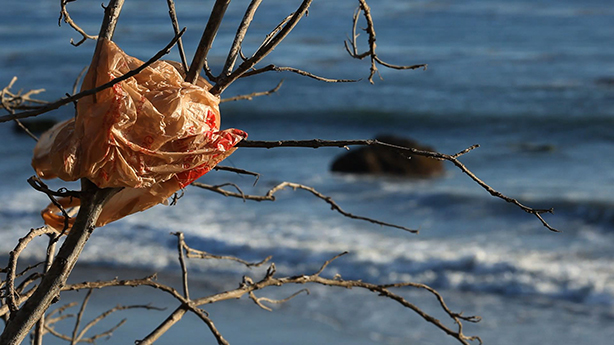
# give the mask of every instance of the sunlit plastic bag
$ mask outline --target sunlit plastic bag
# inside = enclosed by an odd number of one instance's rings
[[[93,95],[80,99],[77,106],[77,117],[58,124],[42,135],[34,150],[32,165],[42,179],[58,178],[71,182],[85,177],[101,188],[112,187],[125,187],[105,205],[97,224],[97,227],[163,202],[177,191],[209,171],[233,152],[237,143],[248,136],[245,132],[235,129],[220,130],[219,98],[208,92],[211,86],[201,78],[196,85],[185,82],[178,64],[158,60],[135,76]],[[98,54],[94,56],[90,68],[83,81],[82,89],[87,90],[104,84],[142,65],[142,61],[127,55],[111,41],[104,40]],[[45,223],[60,231],[64,226],[64,217],[56,215],[52,206],[43,212]],[[75,206],[79,201],[63,200],[64,205]]]

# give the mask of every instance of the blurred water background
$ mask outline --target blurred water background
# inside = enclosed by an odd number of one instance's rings
[[[189,187],[176,207],[160,206],[109,225],[94,234],[80,260],[96,267],[177,270],[175,238],[168,232],[183,231],[189,244],[198,249],[255,260],[271,255],[281,274],[307,274],[344,249],[351,253],[333,264],[329,274],[379,283],[405,280],[426,283],[442,292],[452,309],[483,316],[483,322],[466,327],[466,333],[480,335],[487,344],[609,344],[614,334],[614,51],[614,6],[607,0],[440,0],[371,0],[379,55],[385,61],[397,64],[429,63],[428,70],[396,71],[380,68],[382,79],[368,84],[369,62],[350,59],[343,46],[357,1],[315,1],[308,15],[262,65],[292,66],[331,78],[363,78],[354,84],[327,84],[291,74],[273,72],[237,81],[223,96],[269,90],[284,78],[282,89],[270,96],[222,105],[222,126],[244,129],[253,140],[302,139],[367,139],[384,132],[411,137],[444,153],[456,153],[478,142],[482,147],[462,157],[462,161],[481,178],[496,189],[531,206],[556,209],[546,220],[563,233],[550,233],[536,218],[490,195],[449,164],[444,177],[431,180],[408,180],[337,175],[328,171],[331,162],[342,149],[240,149],[222,164],[260,172],[260,180],[223,172],[212,172],[200,180],[207,184],[235,182],[248,194],[262,194],[280,181],[302,182],[335,199],[346,211],[420,229],[419,236],[345,218],[306,192],[281,191],[276,202],[245,202]],[[16,89],[46,88],[40,99],[53,100],[71,91],[74,80],[91,58],[94,42],[73,48],[68,41],[79,36],[66,25],[57,27],[59,7],[56,1],[4,1],[0,16],[0,84],[4,85],[17,75]],[[280,312],[315,321],[371,343],[456,343],[396,304],[357,292],[315,288],[313,296],[298,298]],[[34,173],[29,164],[34,142],[5,123],[1,126],[0,249],[7,254],[26,231],[41,224],[39,211],[48,204],[47,197],[30,189],[25,180]],[[114,39],[129,54],[147,61],[173,37],[165,1],[127,0]],[[264,36],[298,5],[298,1],[270,0],[261,5],[244,45],[246,55],[256,49]],[[194,52],[213,1],[176,0],[180,25],[189,27],[183,39],[189,57]],[[213,70],[218,72],[248,1],[233,1],[208,61]],[[193,266],[195,279],[217,278],[221,285],[234,287],[246,270],[229,263],[209,262]],[[70,14],[88,33],[97,33],[102,13],[100,2],[80,0],[69,5]],[[405,295],[437,314],[437,306],[429,295],[410,290]],[[74,115],[69,106],[44,116],[63,119]],[[43,258],[43,240],[26,254],[32,259]],[[257,279],[263,271],[246,272]],[[169,59],[179,60],[175,50]]]

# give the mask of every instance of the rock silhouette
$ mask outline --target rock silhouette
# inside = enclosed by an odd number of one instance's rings
[[[444,173],[443,162],[438,160],[412,154],[407,154],[412,159],[408,159],[396,151],[383,147],[369,146],[353,150],[336,158],[332,164],[331,170],[335,172],[362,174],[385,175],[391,175],[412,178],[430,178],[440,176]],[[376,140],[394,145],[414,148],[419,150],[434,151],[432,147],[420,144],[412,139],[389,135],[381,135],[376,137]]]

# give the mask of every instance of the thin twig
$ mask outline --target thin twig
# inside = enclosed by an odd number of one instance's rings
[[[62,287],[65,283],[88,239],[95,227],[96,222],[106,201],[121,189],[115,188],[99,189],[92,183],[82,178],[82,188],[83,192],[80,211],[75,223],[59,251],[57,258],[32,295],[14,315],[7,324],[0,338],[0,344],[13,345],[19,345],[34,325],[46,311],[52,302],[58,295]]]
[[[34,140],[38,142],[38,137],[29,130],[20,120],[16,119],[14,119],[14,122],[30,137]]]
[[[80,83],[83,77],[87,71],[89,66],[85,66],[81,71],[75,80],[75,81],[73,84],[72,93],[73,95],[76,94]]]
[[[275,193],[287,187],[289,187],[295,190],[298,189],[306,190],[318,198],[324,201],[330,205],[332,210],[336,211],[346,217],[353,219],[366,221],[378,225],[400,229],[413,233],[418,233],[418,230],[412,229],[402,226],[373,219],[368,217],[358,216],[343,210],[332,198],[321,193],[311,187],[291,182],[283,182],[272,188],[263,196],[246,195],[239,190],[241,193],[235,193],[227,191],[221,188],[223,186],[212,186],[197,182],[193,182],[192,185],[228,196],[241,198],[245,200],[264,201],[275,201]]]
[[[34,189],[40,192],[47,194],[48,196],[65,197],[69,197],[80,198],[82,193],[79,191],[69,190],[65,188],[61,188],[56,191],[49,189],[47,185],[37,176],[31,176],[27,181]]]
[[[45,104],[49,102],[41,100],[32,98],[33,95],[39,94],[46,91],[44,89],[37,89],[31,90],[25,93],[19,91],[16,93],[11,92],[11,89],[17,80],[18,79],[15,75],[6,87],[4,87],[0,93],[0,106],[5,109],[11,113],[18,109],[30,109],[36,107],[31,104]]]
[[[213,168],[213,169],[217,171],[227,171],[234,172],[238,174],[242,174],[249,175],[257,177],[256,178],[254,182],[254,185],[256,185],[260,177],[260,174],[255,172],[250,171],[243,169],[236,168],[227,166],[222,166],[218,165]]]
[[[288,20],[284,23],[282,28],[268,39],[265,42],[254,54],[253,56],[244,61],[231,73],[227,76],[221,76],[216,82],[210,91],[213,95],[219,95],[231,84],[252,68],[272,51],[293,29],[300,20],[307,12],[313,0],[304,0],[301,4]]]
[[[282,79],[277,85],[276,87],[268,91],[258,92],[254,92],[250,94],[244,95],[240,95],[228,98],[222,99],[221,99],[220,103],[222,103],[241,100],[247,100],[251,101],[254,97],[265,96],[271,95],[279,90],[283,83]]]
[[[220,76],[224,76],[229,75],[233,68],[239,54],[240,53],[243,40],[252,21],[255,13],[262,1],[263,0],[251,0],[251,1],[238,28],[230,50],[229,51],[224,67]]]
[[[0,92],[0,105],[7,111],[11,114],[14,114],[16,108],[22,108],[26,104],[34,101],[28,97],[33,94],[39,93],[44,91],[44,89],[32,90],[25,94],[21,96],[21,91],[16,94],[11,93],[10,90],[17,79],[17,77],[13,77],[10,83],[4,88]],[[38,139],[22,122],[15,118],[14,121],[25,133],[36,141],[38,141]],[[44,103],[44,101],[40,101]]]
[[[189,247],[186,243],[183,233],[179,232],[172,234],[178,236],[178,246],[183,249],[185,249],[186,255],[188,258],[211,259],[229,260],[237,262],[242,264],[249,268],[254,267],[258,267],[269,261],[273,257],[270,256],[259,262],[252,263],[236,257],[232,256],[228,256],[216,255]],[[182,259],[180,256],[180,260]]]
[[[80,339],[79,334],[79,329],[85,310],[91,296],[93,292],[93,289],[90,289],[85,296],[78,313],[76,317],[75,323],[71,339],[71,345],[76,345]]]
[[[186,264],[184,256],[184,245],[185,243],[184,238],[184,234],[181,232],[174,232],[173,235],[177,236],[177,247],[179,256],[179,260],[182,272],[182,281],[184,293],[185,300],[190,300],[189,294],[188,281],[188,273]]]
[[[57,239],[59,235],[52,233],[48,234],[49,239],[49,243],[47,247],[46,259],[45,262],[44,273],[47,273],[53,261],[55,256],[55,252],[57,244]],[[35,327],[34,336],[34,345],[43,345],[43,336],[45,332],[45,323],[46,317],[44,313],[37,323]]]
[[[376,73],[379,73],[376,64],[378,63],[388,68],[400,70],[410,70],[422,68],[427,69],[427,64],[422,64],[403,66],[390,64],[381,60],[376,53],[376,36],[373,19],[371,15],[370,8],[365,0],[359,0],[359,6],[353,15],[352,28],[352,36],[349,41],[345,41],[345,48],[351,57],[362,60],[369,55],[371,61],[370,74],[368,78],[369,81],[372,85],[374,83],[373,78]],[[359,16],[361,12],[362,12],[368,26],[364,29],[367,33],[369,38],[368,39],[369,50],[362,53],[358,53],[357,42],[358,34],[356,33]]]
[[[235,146],[240,147],[262,148],[293,147],[307,147],[311,148],[332,147],[344,148],[348,146],[360,145],[385,147],[396,151],[400,153],[409,153],[434,159],[450,161],[453,164],[494,197],[504,200],[517,206],[526,212],[533,215],[539,219],[544,227],[554,232],[559,232],[561,231],[551,226],[543,219],[542,214],[549,213],[553,213],[553,208],[547,209],[538,209],[529,207],[521,203],[516,199],[507,196],[496,190],[481,180],[462,163],[456,158],[472,150],[479,146],[475,145],[454,155],[450,155],[441,153],[394,145],[376,140],[330,140],[313,139],[311,140],[261,141],[255,141],[243,140]]]
[[[153,281],[154,275],[143,279],[123,280],[116,279],[109,281],[87,282],[79,284],[73,284],[65,286],[62,290],[65,291],[71,290],[90,289],[94,288],[98,289],[110,286],[148,286],[158,290],[160,290],[170,294],[181,303],[183,308],[187,311],[191,311],[204,321],[210,329],[218,341],[219,344],[228,344],[206,313],[184,297],[173,288]],[[139,344],[150,344],[149,340],[146,340],[152,338],[150,336],[139,342]],[[158,334],[159,337],[162,334]]]
[[[126,319],[121,320],[121,321],[110,329],[99,334],[94,335],[88,338],[85,338],[85,334],[94,326],[111,314],[117,311],[120,311],[132,309],[137,309],[156,310],[161,311],[165,308],[160,308],[149,305],[136,305],[122,306],[120,305],[106,311],[86,324],[79,334],[79,341],[85,341],[95,343],[95,339],[96,340],[103,337],[107,337],[111,336],[113,332],[123,325]]]
[[[89,35],[73,21],[69,14],[67,8],[66,10],[67,3],[74,1],[75,0],[61,0],[60,3],[61,8],[60,11],[60,15],[58,19],[58,26],[62,26],[61,25],[62,20],[69,25],[80,34],[82,35],[82,39],[76,43],[71,37],[70,43],[74,46],[78,46],[85,42],[88,39],[97,40],[98,36]]]
[[[256,75],[270,71],[283,72],[291,72],[317,80],[329,83],[341,83],[356,82],[360,80],[354,79],[334,79],[322,77],[313,74],[296,68],[290,67],[279,67],[271,64],[262,68],[249,71],[243,74],[241,77],[247,77],[251,76]]]
[[[70,228],[71,222],[73,220],[64,207],[61,202],[54,198],[56,196],[74,198],[81,198],[81,192],[67,190],[66,188],[62,188],[58,191],[54,191],[50,190],[46,184],[36,176],[31,176],[27,181],[34,189],[43,193],[47,195],[50,200],[57,208],[62,214],[64,218],[63,228],[60,235],[64,235],[66,231]],[[56,240],[60,238],[57,236]]]
[[[249,293],[249,296],[257,305],[263,309],[268,311],[272,311],[272,309],[262,304],[263,301],[268,303],[275,304],[281,304],[287,302],[297,296],[304,291],[308,296],[310,293],[308,289],[301,289],[290,296],[286,298],[279,300],[272,299],[264,297],[258,297],[252,292]]]
[[[174,1],[172,0],[167,0],[169,11],[169,15],[171,19],[172,24],[175,35],[178,35],[180,32]],[[188,72],[188,66],[186,57],[181,37],[177,42],[180,57],[185,74],[189,73]]]
[[[299,284],[314,283],[329,286],[348,288],[360,288],[368,290],[395,301],[405,307],[412,310],[428,322],[434,325],[463,344],[469,345],[469,341],[477,340],[481,343],[480,337],[464,335],[462,331],[462,320],[473,322],[478,322],[480,318],[472,316],[461,317],[459,313],[454,313],[446,307],[443,309],[449,317],[453,319],[459,328],[456,331],[449,328],[437,319],[395,293],[390,292],[388,289],[392,287],[412,286],[411,283],[389,284],[378,285],[364,282],[360,280],[344,280],[338,277],[334,279],[323,278],[320,275],[329,264],[346,253],[342,253],[327,261],[322,266],[317,272],[311,275],[300,275],[282,278],[274,278],[275,271],[274,265],[268,270],[264,278],[253,284],[249,279],[236,289],[194,300],[195,305],[203,305],[217,302],[225,300],[236,299],[246,294],[271,286],[279,286],[289,284]],[[421,286],[416,286],[431,292],[435,290],[425,285],[419,284],[415,284]],[[446,305],[441,303],[443,300],[439,294],[434,294],[442,306]]]
[[[45,324],[45,331],[50,333],[60,339],[76,344],[84,342],[87,343],[95,344],[97,339],[113,336],[111,334],[126,322],[126,318],[122,320],[114,326],[106,331],[94,335],[86,338],[85,336],[89,330],[114,312],[132,309],[163,310],[165,308],[160,308],[149,305],[131,305],[125,306],[119,305],[104,312],[90,321],[76,334],[69,336],[61,333],[54,329],[52,325],[63,320],[72,317],[76,316],[72,314],[67,314],[51,318],[52,314],[61,313],[67,309],[77,305],[77,303],[73,302],[56,309],[49,314],[48,320]],[[83,304],[81,306],[81,312],[85,308]],[[91,294],[88,291],[88,296]]]
[[[16,295],[15,286],[14,287],[15,282],[18,259],[21,253],[32,240],[37,237],[48,233],[52,230],[42,226],[41,228],[31,229],[27,235],[19,239],[18,243],[14,250],[9,253],[9,259],[6,276],[6,284],[5,288],[6,292],[6,304],[8,307],[11,314],[18,312],[19,301],[18,303],[19,296]]]

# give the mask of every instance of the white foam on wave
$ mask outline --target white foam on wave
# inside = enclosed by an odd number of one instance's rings
[[[426,236],[404,235],[392,236],[375,225],[348,220],[327,210],[321,213],[305,212],[277,212],[275,203],[269,208],[243,207],[240,201],[225,202],[191,189],[176,207],[159,206],[96,230],[81,257],[81,261],[96,264],[144,267],[156,269],[177,269],[176,239],[169,232],[183,231],[190,246],[216,254],[233,255],[249,259],[261,259],[271,254],[280,272],[292,274],[309,272],[343,250],[351,254],[334,262],[327,273],[339,273],[347,279],[366,279],[376,282],[390,282],[404,280],[426,283],[438,287],[510,295],[539,295],[587,303],[614,304],[614,256],[598,254],[608,250],[607,235],[590,229],[582,231],[583,236],[574,237],[575,242],[565,247],[540,241],[570,241],[562,237],[530,237],[521,240],[513,232],[493,230],[459,236],[444,233]],[[26,227],[39,221],[38,211],[48,203],[39,193],[28,191],[15,197],[15,203],[2,205],[3,217],[13,217],[6,222],[24,231],[0,231],[0,245],[5,252],[12,250],[19,237],[24,235]],[[23,256],[42,259],[46,240],[38,240]],[[233,271],[244,268],[209,260],[206,267]],[[296,210],[306,205],[299,202]],[[527,245],[531,240],[538,244]],[[524,236],[533,236],[523,231]]]

